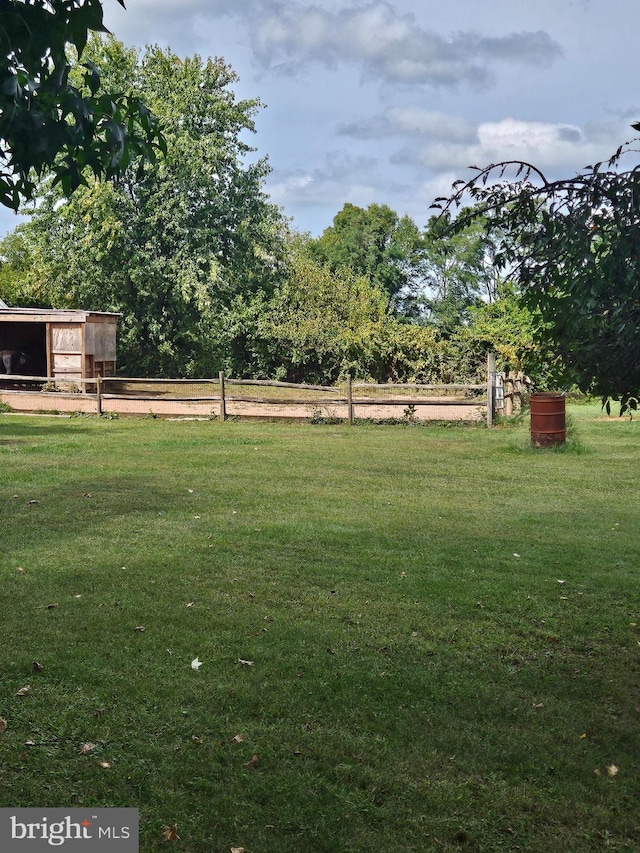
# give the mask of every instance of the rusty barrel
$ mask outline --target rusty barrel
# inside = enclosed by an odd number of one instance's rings
[[[543,447],[564,444],[566,439],[566,398],[564,394],[556,392],[542,392],[530,394],[530,426],[531,440],[534,446]]]

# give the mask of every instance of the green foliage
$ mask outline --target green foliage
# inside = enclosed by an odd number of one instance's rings
[[[343,267],[349,269],[356,275],[365,275],[386,293],[395,307],[401,308],[403,302],[413,291],[421,278],[421,235],[415,223],[407,216],[401,217],[386,205],[371,204],[366,210],[348,202],[334,218],[333,225],[326,229],[319,239],[309,241],[309,249],[314,259],[334,271]]]
[[[241,137],[253,128],[253,118],[260,105],[257,100],[237,101],[231,88],[238,78],[221,59],[202,61],[198,56],[182,60],[168,50],[148,48],[141,57],[113,39],[92,39],[86,50],[104,69],[108,84],[138,88],[164,124],[167,147],[166,157],[143,174],[128,168],[117,185],[94,182],[78,190],[70,201],[62,204],[55,188],[51,188],[29,222],[1,247],[6,260],[0,284],[15,303],[18,288],[21,303],[122,312],[119,334],[119,368],[130,375],[209,375],[222,367],[218,331],[219,319],[239,293],[248,298],[262,290],[270,293],[279,277],[282,238],[279,213],[267,201],[261,185],[269,168],[263,159],[245,165],[245,156],[252,151]]]
[[[51,172],[64,194],[69,195],[87,182],[87,175],[112,178],[120,175],[136,162],[141,168],[146,161],[154,162],[157,154],[166,148],[157,120],[133,89],[119,88],[109,91],[104,89],[99,67],[87,58],[73,83],[70,78],[74,52],[80,61],[90,32],[105,32],[101,0],[2,0],[0,35],[0,204],[17,210],[22,202],[36,197],[38,179]]]
[[[272,366],[270,374],[291,380],[329,384],[349,374],[357,378],[379,381],[437,381],[441,372],[444,348],[437,341],[433,330],[401,322],[389,312],[387,293],[379,286],[345,268],[333,272],[302,253],[292,257],[289,275],[257,319],[257,334]]]
[[[497,297],[498,281],[490,257],[494,248],[481,219],[474,219],[466,228],[453,232],[445,218],[431,216],[424,233],[424,277],[423,292],[416,301],[416,313],[435,325],[445,337],[450,336],[460,327],[469,322],[470,310],[481,305],[484,301],[493,302]]]
[[[583,391],[623,401],[623,407],[640,393],[640,203],[640,167],[635,166],[625,171],[620,168],[623,156],[637,158],[631,142],[620,148],[606,164],[597,163],[572,178],[550,182],[537,168],[525,163],[491,165],[478,171],[469,183],[459,182],[454,196],[447,203],[448,208],[460,202],[469,191],[479,204],[470,216],[480,211],[488,216],[488,228],[499,231],[503,238],[497,264],[512,265],[525,305],[542,320],[536,329],[542,354],[559,366],[564,384],[575,384]],[[512,164],[517,172],[512,181],[502,177]],[[459,216],[459,225],[469,221],[469,216]]]

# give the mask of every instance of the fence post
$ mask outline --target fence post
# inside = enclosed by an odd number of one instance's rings
[[[505,416],[513,416],[515,405],[515,373],[511,370],[504,380],[504,412]]]
[[[98,416],[101,417],[103,413],[102,410],[102,376],[98,375],[96,378],[96,390],[97,412]]]
[[[353,406],[352,383],[352,377],[350,373],[347,377],[347,397],[348,419],[349,424],[353,426],[354,420]]]
[[[487,427],[490,428],[493,426],[494,414],[494,392],[496,365],[496,360],[495,353],[487,353]]]
[[[224,372],[219,370],[220,396],[220,400],[219,417],[221,421],[226,421],[226,411],[225,388]]]

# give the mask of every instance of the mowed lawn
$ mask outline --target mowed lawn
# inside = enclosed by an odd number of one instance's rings
[[[220,853],[373,853],[447,851],[559,853],[640,849],[640,599],[640,422],[602,418],[597,405],[570,408],[575,433],[565,452],[534,451],[528,445],[528,424],[499,428],[196,422],[0,416],[1,580],[0,753],[0,806],[137,807],[141,818],[140,849]]]

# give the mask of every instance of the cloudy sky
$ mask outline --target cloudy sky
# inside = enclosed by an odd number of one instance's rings
[[[640,6],[636,0],[350,0],[126,0],[126,12],[113,0],[104,0],[106,24],[122,42],[140,47],[154,43],[170,47],[180,55],[222,56],[241,77],[235,88],[238,97],[259,97],[265,106],[258,119],[253,143],[273,168],[266,188],[297,229],[319,235],[346,201],[363,206],[381,202],[425,225],[434,196],[445,194],[470,164],[482,165],[499,159],[524,158],[543,168],[549,176],[570,175],[585,165],[609,156],[631,134],[630,123],[640,119],[638,38]],[[0,221],[0,234],[17,221],[5,215]]]

